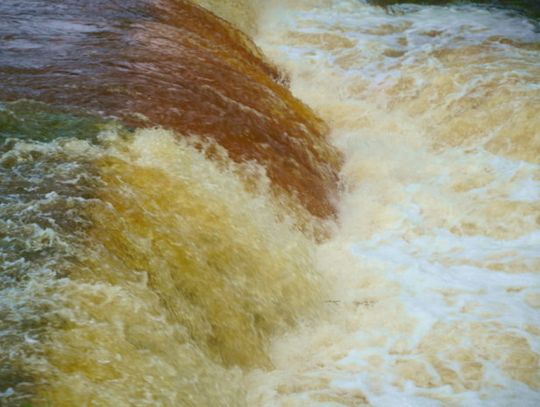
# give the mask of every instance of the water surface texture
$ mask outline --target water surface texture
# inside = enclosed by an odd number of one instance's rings
[[[130,126],[147,127],[158,125],[186,134],[195,134],[202,138],[217,141],[235,161],[253,160],[264,164],[271,180],[295,197],[316,216],[326,217],[333,213],[332,192],[335,188],[339,157],[324,141],[325,127],[306,106],[298,101],[280,84],[279,72],[263,61],[249,39],[226,23],[188,1],[178,0],[132,0],[121,2],[103,0],[81,1],[37,0],[25,2],[8,0],[1,3],[2,18],[0,51],[0,100],[32,99],[59,106],[78,107],[107,116],[114,116]]]
[[[492,405],[536,405],[540,402],[539,341],[540,314],[539,186],[540,128],[540,38],[534,22],[512,11],[464,4],[443,6],[395,5],[390,12],[356,1],[297,2],[294,8],[271,7],[262,19],[257,41],[267,56],[290,75],[292,92],[310,105],[330,125],[332,141],[346,154],[342,177],[346,190],[342,197],[338,230],[332,238],[318,248],[317,258],[326,278],[335,282],[333,294],[327,298],[327,316],[275,341],[272,354],[277,369],[269,373],[252,374],[251,400],[254,405],[373,405],[377,406]]]
[[[408,4],[392,1],[317,0],[199,0],[68,1],[38,0],[21,2],[6,0],[0,4],[0,406],[16,406],[381,406],[540,406],[540,36],[533,9],[528,15],[512,5],[422,1]]]
[[[340,153],[326,141],[327,126],[288,91],[278,71],[264,61],[251,40],[226,22],[188,1],[7,1],[0,3],[0,192],[0,404],[12,406],[134,405],[233,406],[246,404],[243,369],[272,367],[267,348],[271,337],[287,330],[310,312],[319,301],[320,284],[313,257],[316,242],[329,232],[324,220],[334,217]]]

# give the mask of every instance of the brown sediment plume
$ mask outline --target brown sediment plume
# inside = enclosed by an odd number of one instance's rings
[[[191,2],[167,0],[48,0],[20,3],[8,0],[0,2],[0,139],[0,174],[0,227],[0,231],[10,238],[8,247],[0,246],[0,256],[11,255],[17,261],[0,263],[0,316],[0,348],[0,395],[13,405],[44,405],[67,406],[91,403],[101,405],[246,405],[242,369],[271,367],[269,345],[271,338],[290,328],[319,304],[323,286],[314,260],[314,244],[309,228],[327,224],[306,212],[322,218],[331,216],[340,157],[324,138],[325,125],[284,87],[279,72],[266,63],[250,40],[228,23]],[[7,280],[6,265],[15,270],[17,281]]]
[[[194,134],[216,142],[225,148],[232,159],[238,162],[254,160],[265,167],[276,188],[285,190],[313,214],[319,217],[330,217],[334,211],[332,200],[337,188],[337,173],[340,163],[339,154],[325,141],[325,125],[281,84],[279,72],[261,59],[250,40],[230,25],[199,6],[183,0],[134,0],[120,3],[102,0],[35,1],[30,4],[7,0],[0,5],[3,21],[0,31],[0,100],[32,99],[56,105],[80,107],[107,116],[117,117],[127,125],[139,127],[161,126],[183,134]]]

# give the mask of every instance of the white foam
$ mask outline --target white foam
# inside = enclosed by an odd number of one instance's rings
[[[264,375],[258,376],[250,393],[266,394],[267,405],[275,405],[284,400],[310,400],[313,376],[327,378],[330,384],[319,392],[338,398],[359,390],[373,406],[491,406],[540,404],[539,383],[540,319],[535,296],[540,294],[540,233],[537,227],[540,169],[536,163],[519,158],[525,155],[510,144],[521,142],[530,149],[536,148],[533,131],[540,131],[533,115],[517,115],[538,101],[534,91],[539,81],[540,56],[534,48],[513,45],[539,42],[540,35],[526,18],[500,10],[473,6],[395,6],[393,15],[360,1],[327,1],[324,7],[307,6],[299,10],[278,9],[265,16],[257,41],[265,53],[290,74],[292,91],[331,123],[333,140],[346,157],[342,176],[347,189],[342,200],[340,228],[332,240],[319,248],[321,265],[334,285],[327,317],[314,326],[304,326],[295,335],[275,340],[273,357],[276,369],[267,383]],[[529,121],[529,137],[510,139],[513,127],[497,121],[497,104],[490,99],[495,92],[500,102],[515,109],[516,116]],[[279,385],[277,378],[309,383],[285,395],[267,388]],[[463,132],[452,144],[434,136],[442,128],[446,137]],[[477,110],[481,113],[460,126],[456,119]]]

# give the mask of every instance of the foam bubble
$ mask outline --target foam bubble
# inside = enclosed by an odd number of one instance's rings
[[[319,323],[307,325],[274,343],[272,358],[277,370],[265,376],[251,376],[250,396],[264,406],[292,400],[315,403],[320,394],[341,395],[341,403],[348,406],[346,394],[360,393],[370,405],[464,405],[537,404],[540,385],[537,295],[540,286],[538,216],[538,114],[538,34],[529,20],[503,11],[472,6],[396,6],[393,13],[358,2],[338,1],[297,11],[289,10],[285,19],[278,18],[283,8],[266,15],[256,42],[290,76],[292,91],[331,123],[333,140],[347,156],[342,175],[346,190],[342,198],[339,227],[331,241],[319,247],[318,260],[333,288]],[[297,382],[298,386],[281,391],[284,382]]]

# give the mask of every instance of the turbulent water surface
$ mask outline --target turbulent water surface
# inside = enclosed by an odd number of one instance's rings
[[[540,402],[540,36],[536,21],[513,9],[471,4],[381,6],[355,0],[198,1],[224,20],[184,0],[84,1],[5,1],[0,7],[0,406],[136,405],[199,406],[537,406]]]

